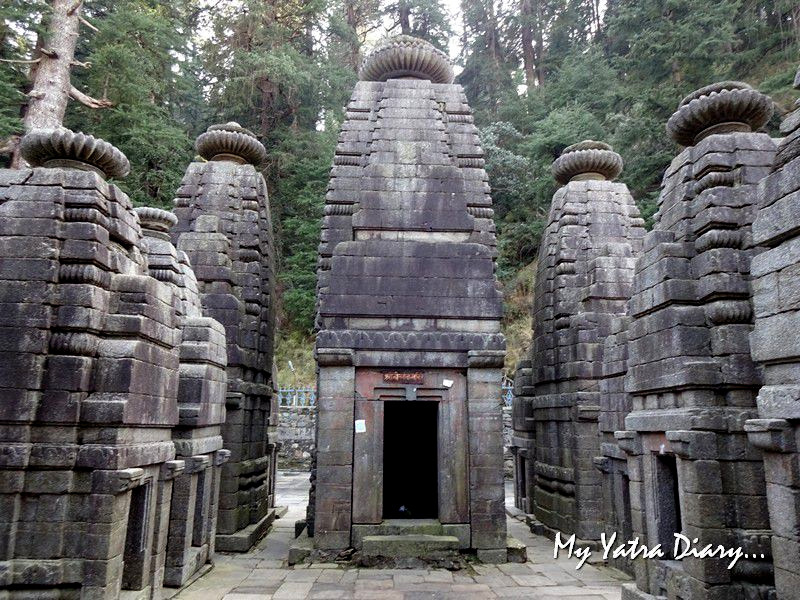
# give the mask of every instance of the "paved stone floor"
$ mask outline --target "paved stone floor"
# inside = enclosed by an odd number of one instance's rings
[[[552,541],[531,534],[526,525],[509,517],[509,533],[527,544],[529,562],[525,564],[479,565],[457,572],[429,569],[400,570],[344,568],[330,564],[287,566],[285,561],[293,534],[294,520],[304,517],[308,485],[308,474],[280,473],[278,479],[278,504],[290,507],[288,513],[276,522],[271,532],[252,552],[242,555],[217,555],[215,568],[174,597],[178,600],[309,600],[313,599],[398,600],[486,600],[496,598],[519,598],[535,600],[618,600],[624,576],[614,570],[588,565],[575,571],[576,560],[564,558],[554,559]]]

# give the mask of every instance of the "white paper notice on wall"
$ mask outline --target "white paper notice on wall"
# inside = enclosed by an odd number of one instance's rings
[[[366,431],[366,424],[365,420],[361,419],[359,420],[355,420],[355,432],[358,433],[365,433]]]
[[[448,379],[444,379],[443,382],[444,387],[449,388],[451,388],[454,382],[453,380]]]

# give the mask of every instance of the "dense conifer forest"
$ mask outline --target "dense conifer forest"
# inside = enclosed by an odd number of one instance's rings
[[[169,207],[187,164],[194,158],[193,139],[211,123],[234,120],[254,131],[270,151],[265,171],[281,247],[280,278],[284,359],[300,360],[313,324],[317,244],[329,169],[343,110],[355,82],[361,55],[386,33],[406,33],[426,39],[451,54],[479,125],[492,188],[500,246],[499,275],[507,290],[508,324],[521,317],[525,288],[555,184],[549,167],[564,147],[587,137],[610,142],[626,161],[622,179],[629,186],[647,218],[653,214],[660,178],[676,149],[664,133],[664,123],[686,93],[720,79],[743,80],[772,96],[777,105],[772,131],[791,105],[790,92],[800,50],[800,4],[795,0],[469,0],[460,3],[429,0],[88,0],[68,3],[67,12],[79,13],[79,31],[71,70],[64,126],[99,136],[120,148],[131,160],[132,174],[120,184],[137,204]],[[32,100],[33,82],[42,57],[52,53],[56,0],[1,0],[0,18],[0,163],[10,164]]]

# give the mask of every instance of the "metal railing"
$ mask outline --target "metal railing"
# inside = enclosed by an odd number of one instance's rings
[[[294,406],[298,407],[305,406],[312,406],[316,405],[316,388],[280,388],[278,391],[279,406]]]

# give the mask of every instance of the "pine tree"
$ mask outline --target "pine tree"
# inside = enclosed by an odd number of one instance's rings
[[[399,0],[388,3],[384,8],[384,14],[391,20],[390,31],[413,36],[429,41],[436,47],[446,52],[449,38],[452,34],[452,29],[450,25],[450,17],[442,2],[435,0]]]
[[[468,99],[479,120],[494,120],[501,105],[507,98],[516,96],[516,88],[512,73],[516,66],[508,42],[507,30],[510,24],[510,14],[501,3],[494,0],[465,0],[461,2],[464,27],[461,60],[463,64],[463,71],[457,79],[463,86]]]

